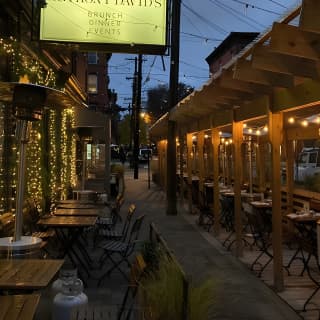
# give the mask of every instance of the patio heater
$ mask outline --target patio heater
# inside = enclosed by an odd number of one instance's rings
[[[14,109],[17,121],[16,132],[16,137],[19,144],[19,159],[16,198],[16,209],[14,235],[11,237],[0,238],[0,251],[12,254],[24,254],[36,250],[40,247],[42,240],[35,237],[22,235],[23,221],[23,208],[24,196],[26,151],[28,139],[28,135],[32,122],[40,120],[44,109],[45,105],[54,104],[57,102],[61,105],[65,102],[65,94],[60,91],[41,86],[23,83],[0,83],[0,100],[7,103],[11,103]]]

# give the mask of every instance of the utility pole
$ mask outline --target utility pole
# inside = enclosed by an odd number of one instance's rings
[[[142,56],[140,53],[138,56],[138,70],[136,74],[135,72],[136,84],[136,89],[134,111],[134,117],[135,121],[134,130],[134,146],[133,153],[134,175],[134,179],[138,179],[139,159],[139,142],[140,138],[139,134],[140,128],[139,123],[140,125],[140,117],[141,101],[141,97],[142,75]]]
[[[134,60],[134,62],[135,64],[133,77],[126,77],[127,80],[133,80],[132,87],[132,98],[131,102],[130,119],[130,141],[129,145],[130,147],[130,151],[132,151],[134,137],[135,127],[135,113],[136,103],[137,83],[137,59],[136,57],[133,59],[126,59],[129,60]]]
[[[178,92],[179,70],[179,61],[180,39],[180,22],[181,0],[172,0],[172,24],[171,39],[170,72],[170,79],[169,102],[169,108],[173,108],[178,102]],[[177,184],[176,177],[176,122],[169,120],[168,123],[168,132],[167,137],[168,141],[167,148],[167,212],[166,210],[167,215],[177,215],[177,203],[176,188]]]

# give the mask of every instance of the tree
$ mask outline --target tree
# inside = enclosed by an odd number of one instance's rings
[[[168,106],[168,101],[169,89],[167,85],[159,85],[159,86],[149,89],[147,93],[147,109],[154,119],[158,119],[169,110],[173,106]],[[179,83],[178,89],[178,93],[179,101],[189,95],[194,89],[194,88],[188,85],[183,83]]]
[[[129,145],[130,143],[130,138],[132,138],[131,125],[130,118],[132,117],[128,114],[127,113],[119,123],[118,125],[119,141],[120,144]],[[140,131],[139,135],[140,135],[139,139],[141,144],[146,144],[148,143],[147,139],[147,135],[148,125],[144,120],[145,119],[141,118],[138,120],[140,121],[139,128],[140,126]]]

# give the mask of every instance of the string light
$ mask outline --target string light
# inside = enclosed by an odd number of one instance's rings
[[[295,121],[294,117],[290,117],[288,120],[289,123],[291,124],[295,123]]]
[[[41,200],[45,196],[49,196],[53,201],[60,196],[59,190],[66,197],[69,188],[76,185],[76,136],[73,130],[75,117],[73,109],[68,109],[62,112],[52,111],[48,112],[48,132],[42,132],[42,121],[32,123],[32,128],[30,131],[30,140],[27,146],[26,163],[26,196]],[[30,82],[35,84],[53,87],[56,87],[56,73],[50,68],[45,68],[39,60],[31,56],[23,49],[15,38],[11,37],[6,39],[0,38],[0,57],[6,56],[9,63],[10,77],[11,81],[18,81],[22,78],[26,79]],[[0,158],[0,213],[6,210],[11,210],[14,203],[17,183],[18,152],[14,133],[4,129],[13,118],[13,114],[5,115],[5,110],[7,110],[4,105],[0,105],[0,145],[4,146],[4,139],[9,140],[10,150],[2,150],[2,154]],[[49,144],[48,157],[48,171],[46,173],[42,163],[42,156],[44,151],[42,148],[43,138],[47,133]],[[8,172],[4,172],[4,161],[8,162],[3,155],[5,152],[11,164],[9,168],[6,167]]]

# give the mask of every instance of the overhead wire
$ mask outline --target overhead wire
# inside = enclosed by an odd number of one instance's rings
[[[240,0],[229,0],[240,4],[242,4],[246,6],[246,8],[250,7],[256,9],[272,14],[279,15],[281,15],[281,13],[277,12],[267,9],[254,5],[250,3],[245,2]]]
[[[180,31],[180,34],[183,35],[192,37],[201,39],[206,41],[221,42],[224,40],[222,39],[211,38],[209,37],[203,36],[191,33]]]
[[[287,9],[289,8],[280,3],[276,1],[272,0],[268,0],[266,1],[270,1],[270,2],[275,4],[285,9]]]
[[[254,23],[265,30],[266,26],[251,18],[245,15],[231,7],[226,5],[217,0],[208,0],[212,3],[236,18],[243,23],[248,25],[255,29],[256,29],[256,26],[249,22],[250,21]]]
[[[210,20],[201,15],[193,9],[187,5],[183,2],[181,0],[181,3],[183,6],[184,7],[191,12],[199,19],[203,22],[205,23],[216,31],[223,34],[227,34],[229,32],[222,28],[218,25],[214,23]]]

